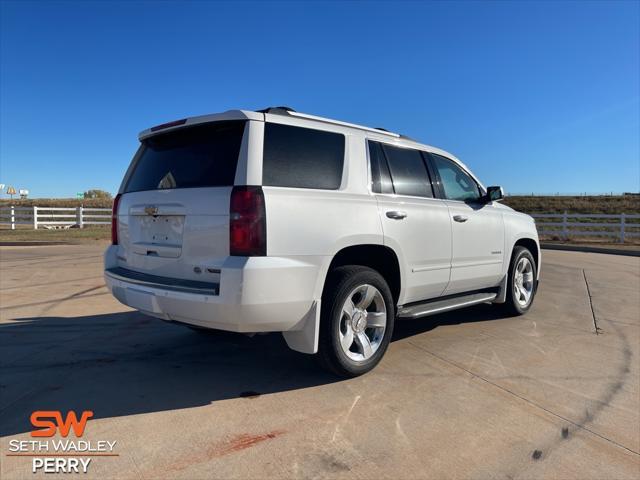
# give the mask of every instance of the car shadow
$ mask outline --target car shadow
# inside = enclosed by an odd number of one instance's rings
[[[280,334],[248,336],[223,332],[200,332],[145,316],[137,312],[120,313],[77,317],[50,317],[24,318],[0,325],[0,348],[2,352],[0,367],[0,437],[31,431],[29,417],[34,410],[84,411],[92,409],[95,418],[106,418],[202,406],[220,400],[269,394],[324,385],[342,380],[320,369],[311,355],[300,354],[289,350]],[[488,305],[419,320],[401,320],[396,323],[394,340],[425,333],[439,326],[499,318],[495,310]]]
[[[503,309],[498,306],[490,304],[482,304],[474,306],[436,315],[415,319],[396,319],[394,330],[393,341],[400,340],[409,337],[425,333],[442,326],[447,326],[503,319],[510,318]]]

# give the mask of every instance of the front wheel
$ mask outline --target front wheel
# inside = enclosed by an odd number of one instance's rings
[[[530,308],[533,302],[536,292],[536,263],[530,251],[526,247],[516,246],[513,252],[508,275],[506,302],[504,305],[508,312],[515,315],[521,315],[527,312]]]
[[[395,310],[391,292],[384,278],[377,271],[361,266],[346,266],[337,268],[330,273],[323,295],[322,302],[318,358],[323,366],[339,376],[352,377],[364,374],[374,368],[383,356],[390,342],[394,324]]]

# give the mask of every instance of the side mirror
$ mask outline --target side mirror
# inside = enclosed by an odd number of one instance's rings
[[[485,198],[486,202],[491,202],[500,200],[504,198],[504,194],[503,190],[501,186],[490,186],[487,188],[487,192]]]

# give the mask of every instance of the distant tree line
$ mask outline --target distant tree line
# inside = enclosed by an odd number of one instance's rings
[[[108,200],[112,199],[112,195],[108,192],[103,190],[97,189],[90,189],[92,190],[85,191],[84,194],[84,199],[101,199]]]

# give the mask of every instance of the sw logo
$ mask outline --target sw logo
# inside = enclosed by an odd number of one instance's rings
[[[31,432],[31,437],[43,437],[47,439],[29,440],[10,439],[9,444],[9,453],[5,455],[15,457],[21,456],[31,457],[33,473],[87,473],[93,457],[118,457],[120,454],[113,452],[117,441],[103,440],[86,440],[80,439],[84,434],[88,420],[94,416],[94,412],[89,410],[82,412],[79,419],[75,411],[68,411],[64,416],[61,411],[47,410],[33,412],[30,417],[30,421],[34,428]],[[77,438],[67,438],[72,431]],[[50,438],[58,435],[64,438]]]
[[[76,437],[82,437],[88,420],[94,415],[93,411],[83,411],[79,420],[74,411],[69,411],[64,420],[61,411],[34,411],[30,417],[31,423],[35,429],[31,431],[31,437],[53,437],[58,431],[61,436],[66,438],[71,430],[73,429]]]

